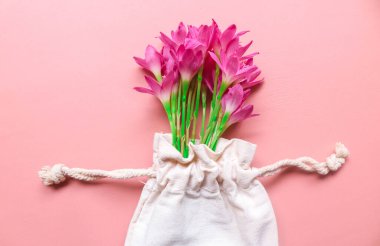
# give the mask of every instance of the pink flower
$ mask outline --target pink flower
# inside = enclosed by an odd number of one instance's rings
[[[163,63],[162,68],[162,74],[165,75],[171,73],[177,74],[176,73],[178,72],[178,66],[177,62],[176,55],[173,50],[166,46],[165,45],[162,49],[162,59]]]
[[[157,80],[161,80],[162,74],[161,76],[162,61],[162,57],[160,53],[152,46],[148,45],[145,52],[145,59],[143,59],[138,57],[134,57],[135,61],[143,68],[150,72],[155,76]]]
[[[195,52],[195,51],[191,49],[187,49],[182,45],[181,45],[178,50],[178,67],[181,78],[184,81],[190,82],[197,72],[202,64],[202,53],[201,51]]]
[[[224,114],[228,116],[228,121],[226,125],[226,128],[233,124],[244,120],[250,117],[258,115],[256,114],[252,114],[253,110],[253,105],[243,105],[243,103],[247,97],[247,95],[251,92],[243,89],[243,88],[239,83],[229,89],[226,95],[223,96],[222,101],[222,107]]]
[[[243,87],[245,89],[250,89],[255,86],[262,83],[263,81],[263,79],[257,80],[258,77],[261,73],[262,72],[258,69],[251,74],[250,74],[248,78],[244,80],[240,83]]]
[[[232,25],[224,31],[216,41],[215,46],[213,51],[209,51],[210,56],[215,62],[221,70],[222,78],[222,82],[220,88],[221,95],[226,89],[233,84],[245,82],[247,87],[248,87],[253,83],[255,78],[250,78],[254,75],[259,75],[258,69],[253,63],[253,57],[256,53],[244,56],[244,54],[252,44],[252,41],[247,44],[243,46],[240,45],[239,40],[240,36],[241,36],[247,32],[242,32],[236,33],[236,25]]]
[[[241,105],[243,103],[244,93],[243,88],[241,85],[237,84],[229,89],[227,94],[224,95],[222,99],[222,108],[224,113],[227,114],[231,114],[237,110]]]
[[[145,78],[150,88],[151,89],[140,87],[135,87],[134,89],[139,92],[151,94],[155,96],[164,104],[169,102],[173,86],[175,82],[174,78],[173,73],[171,73],[163,77],[162,84],[161,84],[150,76],[145,76]]]
[[[215,76],[216,76],[215,72],[216,64],[209,54],[207,55],[204,60],[203,79],[204,82],[212,94],[213,90],[215,81]],[[219,88],[220,80],[221,76],[219,76],[217,82],[218,83],[217,88]]]
[[[213,21],[212,25],[208,26],[206,25],[202,25],[198,28],[193,26],[189,26],[189,32],[186,40],[188,45],[188,47],[193,47],[194,49],[201,50],[203,55],[206,56],[208,51],[212,50],[217,42],[220,36],[220,31],[215,21]]]
[[[241,82],[258,68],[255,65],[241,66],[239,59],[236,55],[231,55],[233,56],[228,57],[222,53],[221,55],[221,59],[219,61],[219,58],[213,52],[209,52],[209,53],[212,58],[217,64],[221,70],[222,72],[222,84],[224,87],[224,89],[228,88],[231,84]]]
[[[236,29],[236,25],[232,24],[234,25],[229,26],[223,33],[219,34],[219,37],[216,41],[214,51],[215,49],[216,54],[220,54],[222,50],[223,51],[226,52],[228,49],[230,54],[236,52],[236,55],[241,56],[245,53],[252,43],[252,41],[246,45],[244,46],[240,46],[239,41],[240,36],[244,35],[247,31],[236,33],[237,27]]]
[[[184,43],[187,35],[187,31],[185,26],[182,21],[180,23],[176,31],[172,31],[171,34],[172,38],[175,43],[179,45]]]
[[[241,106],[241,107],[237,109],[234,113],[232,113],[227,123],[226,127],[228,127],[235,123],[240,122],[246,119],[251,117],[258,116],[258,114],[254,114],[252,113],[254,108],[253,105],[249,104],[247,105]]]

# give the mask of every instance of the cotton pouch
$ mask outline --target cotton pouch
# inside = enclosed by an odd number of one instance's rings
[[[146,169],[122,169],[110,171],[69,168],[62,164],[57,164],[52,167],[44,167],[38,174],[46,186],[63,182],[66,177],[87,181],[95,180],[101,178],[110,178],[125,179],[144,175],[149,177],[144,187],[138,204],[130,224],[125,243],[126,246],[210,246],[214,245],[225,246],[235,245],[248,246],[278,246],[278,235],[275,215],[269,198],[262,184],[258,181],[258,177],[271,175],[286,167],[294,166],[309,172],[314,172],[325,175],[332,171],[336,171],[344,162],[349,153],[343,144],[337,143],[335,153],[329,156],[325,162],[319,162],[309,157],[303,157],[295,159],[286,159],[261,168],[255,168],[250,166],[256,150],[256,145],[239,139],[220,139],[216,151],[212,151],[206,145],[190,143],[189,155],[186,159],[171,145],[171,134],[156,133],[154,138],[153,155],[153,167]]]

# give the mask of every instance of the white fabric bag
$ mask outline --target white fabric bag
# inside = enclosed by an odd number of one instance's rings
[[[50,185],[60,183],[67,177],[88,181],[106,177],[123,179],[141,176],[150,176],[144,187],[140,200],[130,224],[125,244],[127,246],[235,246],[278,246],[277,226],[273,209],[267,193],[257,178],[261,176],[271,175],[288,166],[295,166],[309,172],[316,172],[323,175],[336,170],[345,162],[348,152],[344,145],[339,143],[336,146],[336,153],[329,156],[325,162],[318,162],[309,157],[303,157],[296,159],[286,159],[262,168],[251,168],[250,165],[256,150],[256,145],[237,139],[228,140],[220,139],[216,151],[210,150],[207,146],[199,144],[190,144],[189,158],[184,158],[171,144],[171,134],[156,134],[154,140],[153,167],[148,169],[123,169],[111,171],[93,170],[77,168],[69,168],[61,164],[57,164],[52,167],[44,167],[39,174],[45,185]]]
[[[249,168],[257,146],[238,139],[229,140],[221,139],[215,152],[204,145],[190,145],[189,158],[184,158],[171,144],[170,135],[156,134],[154,141],[154,164],[153,168],[156,172],[156,178],[148,180],[143,190],[141,198],[130,225],[125,245],[131,246],[150,245],[170,246],[177,245],[201,246],[262,245],[277,245],[277,229],[275,217],[269,198],[265,190],[258,180],[255,180],[255,173]]]

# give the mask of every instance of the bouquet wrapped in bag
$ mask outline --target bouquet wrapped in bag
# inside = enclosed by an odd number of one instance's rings
[[[247,32],[237,32],[235,24],[222,31],[213,20],[212,25],[186,26],[182,23],[169,36],[161,33],[159,37],[164,45],[159,50],[149,45],[146,49],[144,58],[135,57],[136,62],[147,72],[145,77],[148,87],[135,87],[137,91],[154,95],[162,104],[170,125],[171,134],[156,133],[154,137],[152,167],[147,169],[122,169],[110,171],[70,168],[61,163],[50,167],[46,166],[38,173],[45,185],[59,184],[68,177],[85,181],[90,181],[102,178],[126,179],[145,175],[149,178],[145,185],[139,202],[129,227],[125,245],[136,246],[161,246],[184,245],[192,246],[233,245],[277,246],[278,242],[276,220],[268,195],[257,178],[275,174],[287,167],[296,167],[305,171],[325,175],[340,168],[344,163],[349,153],[343,144],[337,143],[334,152],[324,162],[319,162],[309,157],[282,160],[261,168],[250,167],[257,145],[238,139],[229,140],[222,138],[223,133],[233,124],[257,115],[253,110],[253,105],[246,102],[249,96],[261,82],[259,69],[254,63],[254,58],[258,53],[247,53],[252,41],[245,45],[240,44],[240,37]]]

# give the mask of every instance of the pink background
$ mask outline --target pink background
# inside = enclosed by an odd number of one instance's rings
[[[253,165],[262,166],[283,158],[309,155],[322,160],[332,152],[335,141],[343,141],[351,151],[349,162],[337,173],[324,178],[295,171],[289,171],[275,177],[262,180],[271,198],[278,219],[280,242],[282,246],[323,246],[352,245],[369,246],[380,245],[380,165],[378,158],[380,112],[380,3],[376,0],[352,0],[210,1],[186,1],[70,0],[66,1],[48,0],[23,1],[1,0],[0,5],[0,162],[1,167],[0,190],[0,245],[123,245],[128,225],[139,198],[142,186],[141,179],[117,182],[109,180],[88,184],[73,181],[57,188],[44,187],[36,175],[41,166],[61,162],[71,166],[106,169],[148,167],[151,163],[153,133],[169,129],[161,108],[155,99],[133,91],[131,87],[144,84],[142,73],[134,63],[132,55],[142,56],[147,43],[159,43],[153,38],[161,31],[168,32],[182,20],[192,24],[210,23],[211,18],[215,18],[223,29],[232,23],[236,23],[240,30],[252,30],[245,39],[255,39],[255,49],[262,53],[257,60],[267,81],[251,99],[261,116],[247,121],[228,133],[228,137],[238,137],[258,144],[258,150]]]

